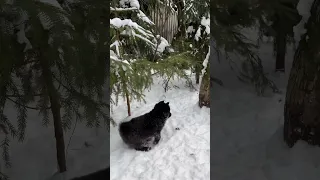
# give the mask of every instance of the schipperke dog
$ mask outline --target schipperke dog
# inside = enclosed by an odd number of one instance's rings
[[[148,151],[152,149],[152,148],[159,143],[161,136],[161,131],[163,128],[167,119],[171,116],[169,102],[166,103],[163,101],[158,102],[151,111],[143,115],[133,118],[127,122],[123,122],[119,125],[119,129],[120,135],[124,142],[131,148],[133,148],[139,151]]]

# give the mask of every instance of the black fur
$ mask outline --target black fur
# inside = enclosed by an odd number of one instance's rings
[[[98,171],[92,173],[84,176],[78,177],[70,180],[105,180],[110,178],[110,169],[108,166],[108,168]]]
[[[130,147],[135,149],[139,151],[147,151],[151,150],[154,146],[158,144],[161,138],[161,131],[163,128],[167,119],[171,116],[169,102],[166,103],[163,101],[158,102],[151,111],[143,115],[134,118],[127,122],[122,122],[119,126],[120,135],[124,142]]]

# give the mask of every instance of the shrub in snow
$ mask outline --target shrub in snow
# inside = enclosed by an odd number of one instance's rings
[[[110,21],[110,30],[111,42],[110,49],[111,69],[111,76],[112,102],[117,104],[119,96],[127,100],[128,112],[130,116],[130,101],[134,99],[139,100],[137,101],[143,100],[143,93],[146,88],[149,88],[153,81],[152,75],[155,71],[159,75],[166,78],[171,77],[175,74],[179,76],[187,77],[184,72],[176,66],[172,66],[172,64],[176,63],[178,58],[169,62],[170,57],[168,57],[163,62],[161,58],[174,51],[166,39],[153,33],[154,24],[140,8],[139,1],[135,0],[115,0],[111,2],[111,15],[114,16]]]

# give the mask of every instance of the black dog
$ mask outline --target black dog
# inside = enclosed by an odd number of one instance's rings
[[[167,119],[171,116],[169,102],[165,103],[161,101],[154,106],[154,107],[150,112],[135,118],[131,119],[130,121],[121,123],[119,126],[120,135],[124,142],[130,147],[135,149],[139,151],[149,151],[153,147],[159,143],[161,136],[161,131],[163,128]]]

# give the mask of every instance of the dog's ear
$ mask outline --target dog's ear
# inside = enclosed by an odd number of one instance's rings
[[[169,105],[169,102],[165,103],[168,105]]]

